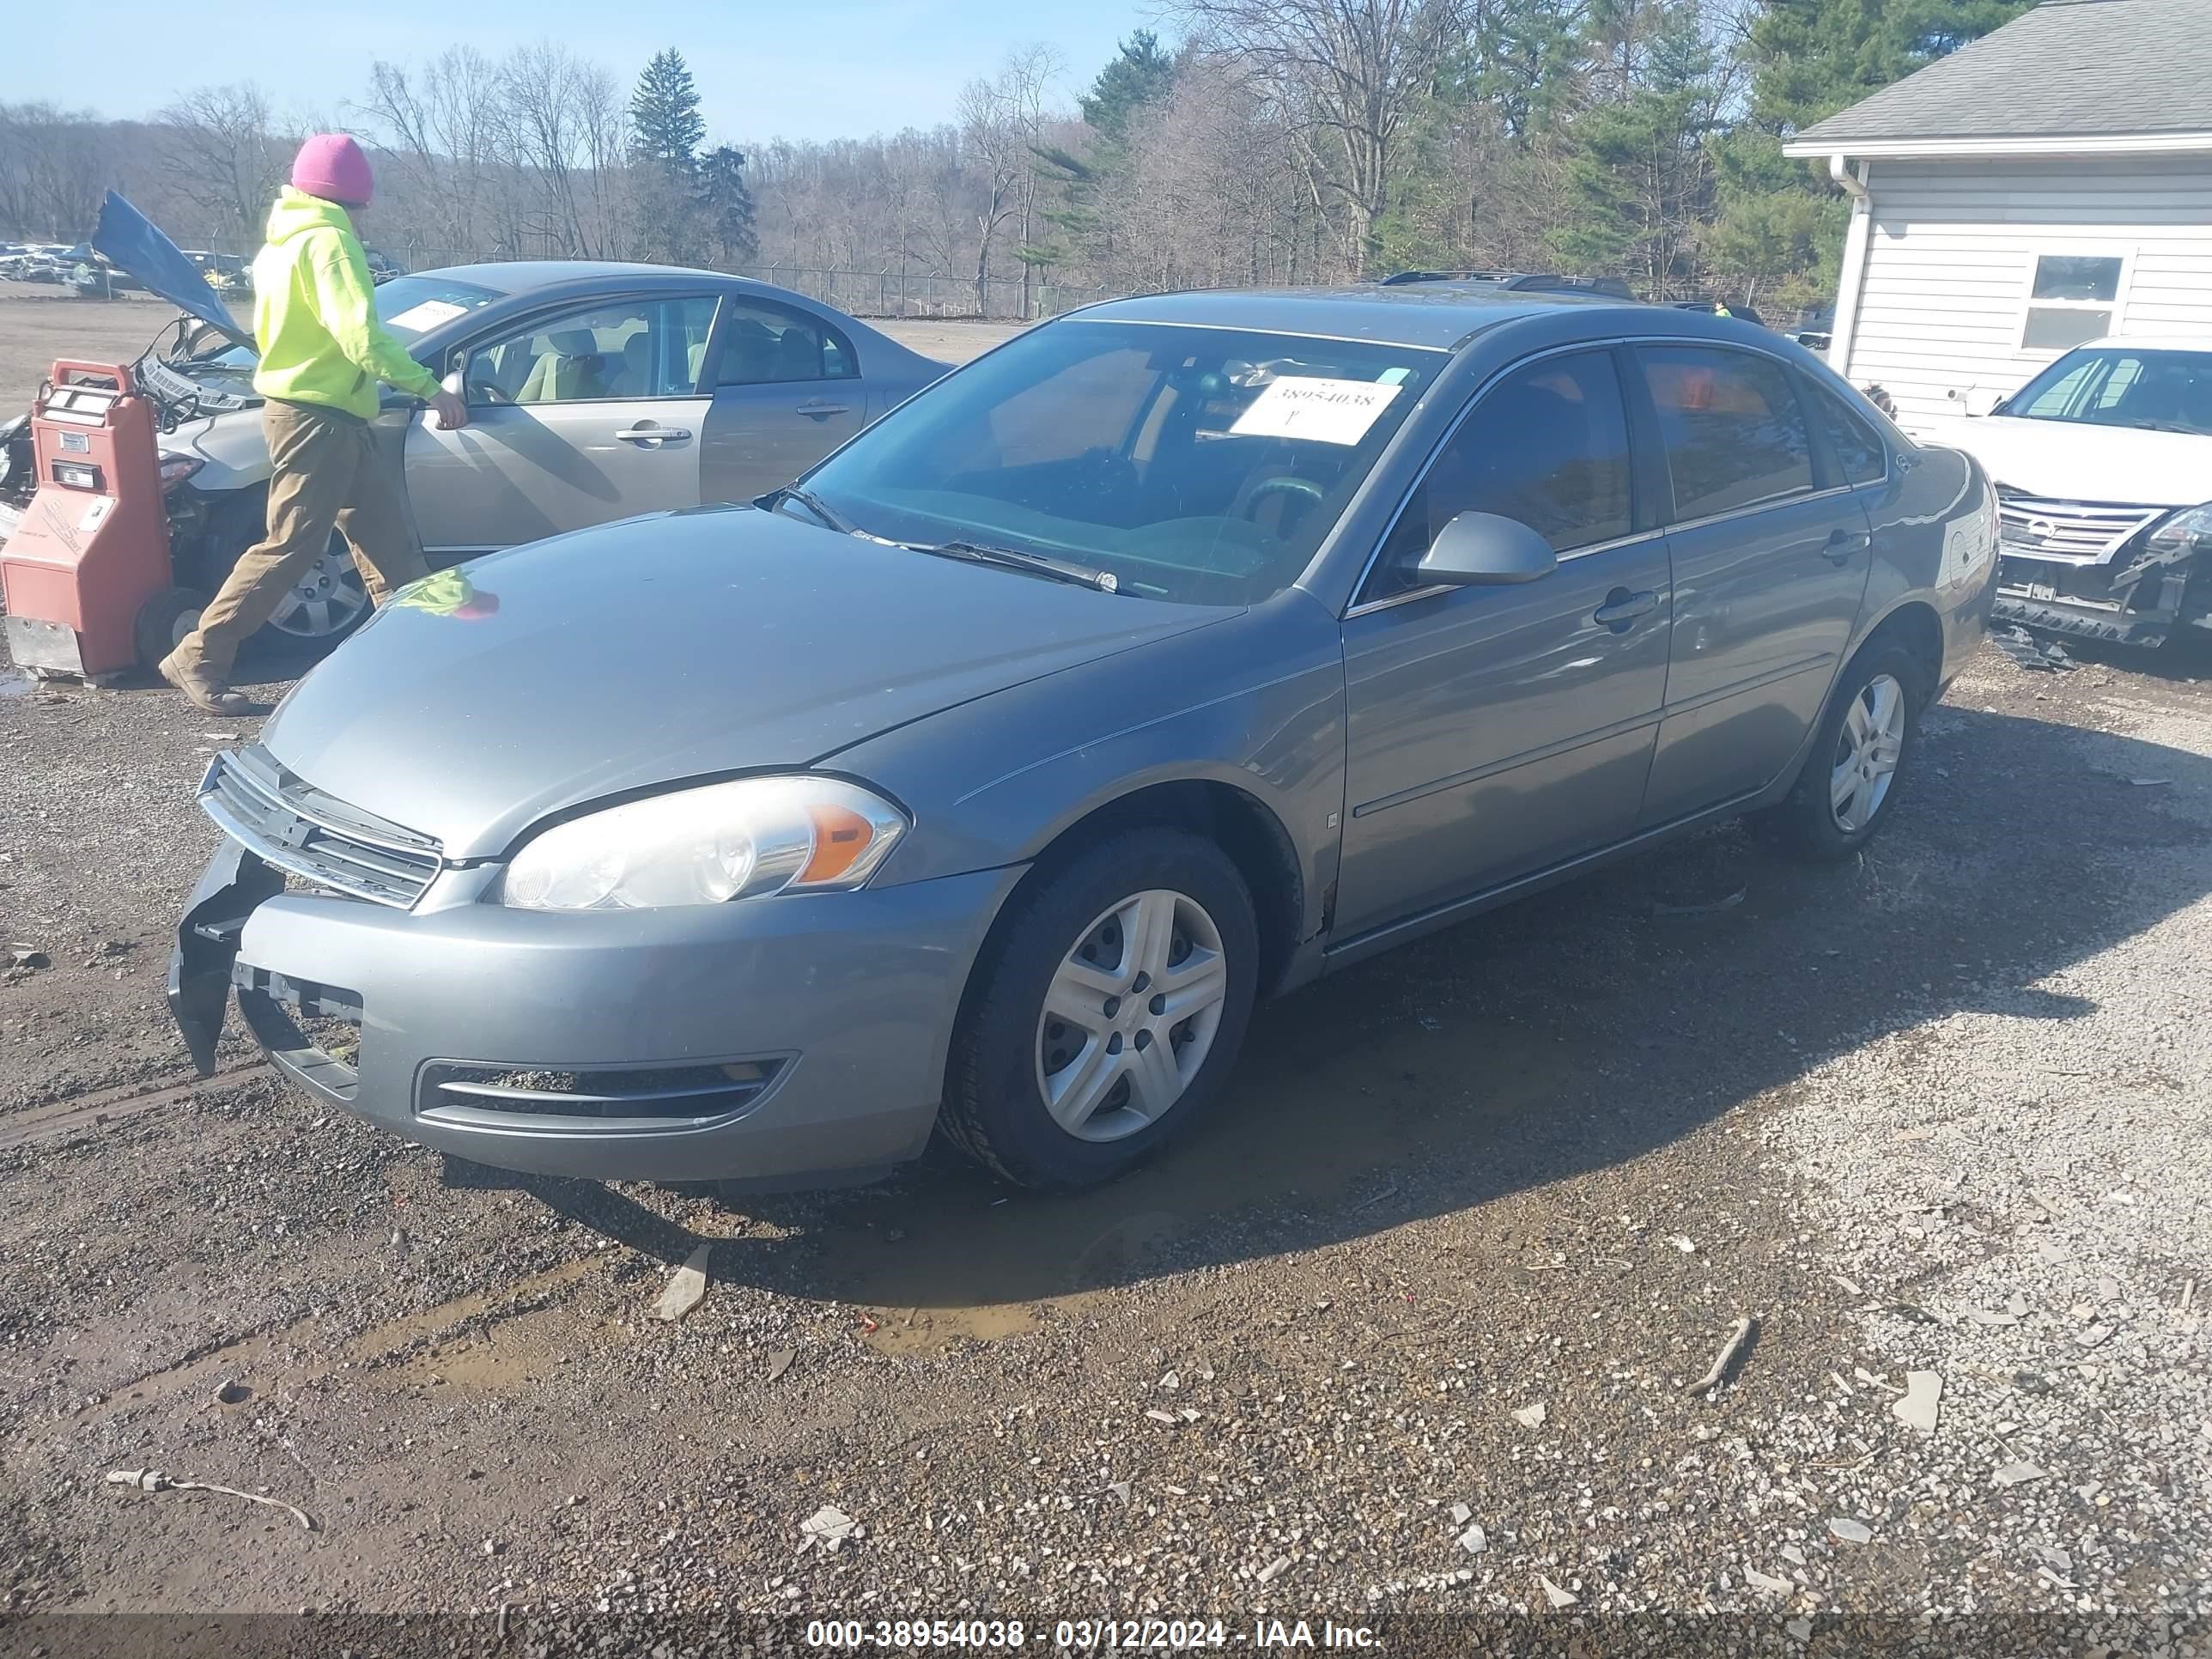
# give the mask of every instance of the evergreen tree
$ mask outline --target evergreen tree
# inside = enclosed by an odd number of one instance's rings
[[[632,153],[640,160],[656,162],[673,173],[689,175],[696,163],[698,147],[705,137],[705,124],[699,112],[701,100],[682,53],[672,46],[654,55],[641,75],[631,100]]]
[[[710,237],[721,260],[731,264],[751,260],[757,252],[754,204],[744,176],[745,160],[743,151],[728,145],[718,145],[697,157],[692,180],[692,202],[707,234]]]
[[[1163,103],[1172,90],[1176,64],[1152,31],[1139,29],[1121,43],[1118,55],[1097,75],[1091,91],[1079,100],[1084,121],[1112,143],[1119,145],[1127,140],[1129,120],[1138,111]]]
[[[1808,305],[1833,292],[1848,206],[1813,166],[1783,156],[1782,141],[2009,21],[2033,0],[1763,0],[1743,48],[1753,74],[1748,118],[1716,148],[1719,214],[1711,240],[1714,259],[1748,287],[1784,307]]]

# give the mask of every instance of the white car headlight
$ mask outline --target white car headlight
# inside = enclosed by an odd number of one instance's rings
[[[2150,547],[2161,550],[2184,549],[2192,552],[2212,552],[2212,502],[2175,513],[2158,525],[2148,538]]]
[[[508,906],[557,910],[601,910],[716,903],[775,893],[848,890],[863,885],[908,827],[903,813],[866,789],[837,779],[801,775],[743,779],[633,801],[556,825],[529,841],[507,866],[499,896]]]

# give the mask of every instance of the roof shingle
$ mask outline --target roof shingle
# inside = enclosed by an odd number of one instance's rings
[[[1857,141],[2094,136],[2212,131],[2212,0],[2047,0],[2010,23],[1794,137],[1790,148]]]

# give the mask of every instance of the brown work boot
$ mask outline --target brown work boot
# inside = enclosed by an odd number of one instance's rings
[[[183,693],[192,704],[204,713],[220,717],[242,717],[252,712],[253,704],[240,693],[180,667],[173,653],[159,662],[157,671],[162,678]]]

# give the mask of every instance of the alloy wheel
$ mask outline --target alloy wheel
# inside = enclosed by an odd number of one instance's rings
[[[320,557],[283,596],[270,619],[270,626],[284,635],[304,640],[326,639],[346,629],[368,605],[368,599],[360,574],[343,540],[335,536]]]
[[[1096,918],[1076,939],[1048,988],[1036,1034],[1036,1081],[1047,1109],[1061,1129],[1079,1139],[1098,1142],[1120,1140],[1154,1123],[1180,1100],[1212,1048],[1228,991],[1228,965],[1219,930],[1205,908],[1185,894],[1156,888],[1128,896]]]
[[[1892,675],[1879,674],[1869,681],[1852,702],[1841,728],[1832,766],[1830,805],[1836,826],[1848,836],[1865,830],[1881,811],[1892,786],[1904,750],[1907,702],[1902,684]]]

